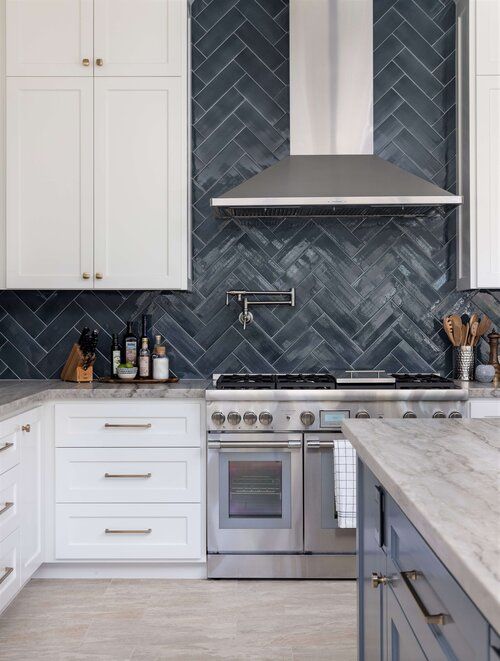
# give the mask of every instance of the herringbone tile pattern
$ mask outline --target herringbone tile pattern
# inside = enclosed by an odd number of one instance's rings
[[[83,324],[102,329],[98,373],[106,372],[110,333],[123,330],[126,319],[137,319],[146,310],[156,330],[168,339],[173,370],[180,376],[206,376],[215,371],[321,371],[345,367],[451,371],[450,350],[439,323],[446,312],[478,309],[489,314],[500,326],[500,291],[459,293],[455,289],[455,218],[433,220],[293,219],[219,222],[213,219],[208,200],[279,159],[288,152],[288,4],[286,0],[195,0],[193,11],[193,205],[194,285],[192,293],[144,292],[1,292],[0,297],[0,377],[38,378],[58,376],[67,353]],[[375,0],[375,141],[377,153],[411,171],[452,190],[455,179],[454,0]],[[244,331],[237,320],[238,306],[225,307],[224,292],[230,288],[280,289],[297,287],[297,308],[256,309],[254,323]]]

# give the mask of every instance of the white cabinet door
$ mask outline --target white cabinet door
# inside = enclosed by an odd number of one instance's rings
[[[484,400],[470,400],[470,418],[495,418],[500,419],[500,401],[493,399],[488,399]]]
[[[6,0],[6,34],[7,76],[92,76],[93,46],[93,0]]]
[[[92,78],[42,78],[7,78],[7,198],[6,237],[7,253],[6,280],[8,288],[49,289],[79,289],[93,287],[93,133]]]
[[[95,258],[96,288],[115,289],[178,289],[187,287],[187,210],[188,202],[187,179],[187,115],[185,83],[182,78],[95,78]]]
[[[42,454],[43,442],[41,430],[41,424],[40,409],[28,413],[24,416],[25,426],[29,425],[29,431],[23,431],[20,441],[20,485],[19,489],[20,505],[20,564],[21,584],[25,583],[42,563],[43,554],[43,475]]]
[[[500,76],[478,76],[477,81],[477,254],[478,288],[500,288]]]
[[[476,37],[477,59],[477,75],[500,75],[500,4],[499,0],[477,0],[476,5]]]
[[[3,540],[0,540],[0,612],[4,609],[20,590],[21,585],[20,581],[19,562],[19,531],[16,530]]]
[[[96,63],[94,75],[103,76],[173,76],[180,75],[185,67],[187,52],[186,36],[187,0],[95,0],[95,35],[94,39]]]

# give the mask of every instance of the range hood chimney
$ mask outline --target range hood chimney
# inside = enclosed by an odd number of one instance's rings
[[[462,199],[378,157],[373,154],[373,0],[290,0],[290,155],[237,187],[210,201],[218,218],[244,217],[379,216],[420,217],[453,208],[462,203]]]

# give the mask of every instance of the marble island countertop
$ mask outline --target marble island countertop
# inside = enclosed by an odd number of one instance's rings
[[[0,418],[4,418],[44,403],[48,401],[82,399],[118,399],[203,398],[210,381],[202,380],[190,380],[186,379],[172,384],[151,384],[129,383],[119,384],[94,382],[90,384],[81,384],[51,380],[32,380],[28,381],[12,380],[0,380]]]
[[[500,632],[500,420],[490,419],[460,420],[426,420],[388,420],[346,421],[343,426],[346,436],[351,442],[361,459],[380,481],[451,573],[493,626]]]

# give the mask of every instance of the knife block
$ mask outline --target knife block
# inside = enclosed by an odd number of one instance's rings
[[[78,345],[74,344],[63,369],[61,373],[61,380],[66,381],[80,383],[88,383],[93,381],[93,362],[95,362],[95,356],[94,358],[86,369],[83,369],[84,357]]]

